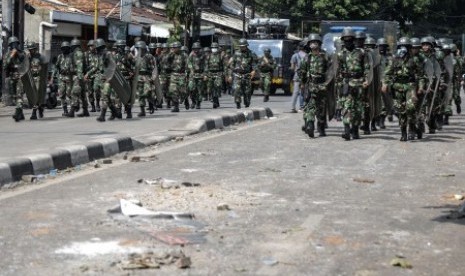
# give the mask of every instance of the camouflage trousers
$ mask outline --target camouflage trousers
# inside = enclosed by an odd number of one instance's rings
[[[61,76],[58,83],[58,93],[60,97],[63,106],[66,106],[71,104],[71,97],[73,85],[72,77],[70,76]]]
[[[170,78],[170,81],[168,93],[168,98],[169,98],[174,102],[172,103],[178,104],[182,101],[183,102],[187,99],[186,82],[186,75],[184,74],[172,74]]]
[[[96,77],[94,81],[94,86],[96,93],[98,90],[101,95],[101,99],[102,105],[101,103],[102,108],[106,108],[111,107],[115,105],[115,98],[114,94],[115,94],[111,88],[109,82],[108,82],[102,78],[98,77]]]
[[[460,88],[460,82],[456,81],[454,81],[453,84],[452,92],[452,96],[450,100],[448,101],[447,106],[444,111],[444,114],[447,115],[451,116],[453,114],[452,109],[452,101],[454,102],[456,106],[461,105]]]
[[[10,77],[7,79],[9,91],[9,93],[12,98],[13,103],[15,104],[16,108],[22,108],[23,106],[23,88],[21,80],[20,81],[19,76],[17,77]]]
[[[362,97],[363,89],[361,85],[359,86],[351,86],[349,87],[347,95],[341,95],[339,99],[339,106],[343,109],[341,110],[342,120],[344,124],[349,124],[355,126],[359,126],[362,119],[362,115],[364,111],[363,104],[361,97]]]
[[[44,98],[40,99],[38,98],[36,103],[33,103],[32,109],[33,108],[38,108],[38,107],[43,105],[45,101],[45,94],[44,96],[43,94]],[[38,75],[34,75],[33,73],[34,84],[37,90],[38,91],[39,91],[40,81],[40,76]],[[39,95],[38,96],[39,98]]]
[[[169,85],[170,81],[170,77],[167,75],[161,74],[160,76],[159,74],[160,85],[162,92],[162,93],[166,100],[166,101],[170,100],[168,98]]]
[[[88,94],[88,98],[90,102],[92,102],[99,101],[101,97],[101,92],[96,85],[95,78],[89,78],[86,82],[86,89]]]
[[[210,81],[210,77],[206,76],[208,77],[205,79],[203,79],[203,85],[204,89],[202,91],[201,95],[205,101],[210,99],[212,98],[211,91],[211,87],[209,85]]]
[[[203,77],[201,76],[194,76],[189,79],[188,88],[190,97],[193,103],[198,103],[202,101],[202,97],[206,90],[204,84]]]
[[[308,90],[306,94],[307,96],[305,100],[306,104],[305,104],[303,117],[305,122],[314,122],[316,117],[317,122],[321,123],[325,123],[326,119],[326,112],[325,114],[326,109],[327,93],[326,86],[319,84],[309,84]]]
[[[261,73],[261,78],[262,88],[264,95],[269,96],[270,94],[271,85],[272,81],[272,73]]]
[[[151,79],[149,75],[140,75],[139,78],[137,86],[137,97],[139,102],[139,106],[144,107],[147,105],[147,101],[151,102],[153,98],[152,89],[153,91],[152,83]]]
[[[392,87],[393,91],[395,94],[394,107],[398,115],[399,119],[399,124],[401,128],[406,127],[410,124],[415,126],[417,122],[416,113],[416,109],[418,102],[418,98],[416,94],[416,87],[414,83],[394,83]]]
[[[223,89],[224,77],[222,73],[220,72],[218,73],[211,73],[208,79],[208,90],[209,90],[212,97],[213,98],[217,98],[221,96],[221,92]]]
[[[250,102],[252,89],[252,85],[250,77],[250,74],[234,74],[232,88],[234,92],[234,96],[236,104],[237,103],[241,103],[241,98],[243,98],[244,104],[247,108],[248,107],[250,106]]]

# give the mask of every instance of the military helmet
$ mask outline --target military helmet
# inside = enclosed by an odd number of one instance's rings
[[[89,40],[87,44],[87,46],[95,46],[94,40]]]
[[[368,36],[365,41],[364,44],[365,45],[376,45],[376,43],[375,39],[369,36]]]
[[[419,47],[421,46],[420,39],[415,37],[411,38],[410,40],[412,47]]]
[[[150,43],[148,46],[149,49],[156,49],[156,44],[154,43]]]
[[[456,52],[457,50],[457,45],[453,43],[451,44],[450,45],[452,52]]]
[[[210,47],[204,47],[203,50],[203,52],[207,52],[207,53],[211,52],[211,51]]]
[[[160,48],[162,48],[162,43],[156,43],[155,46],[157,49]]]
[[[171,43],[170,47],[173,48],[180,48],[181,47],[181,43],[177,41],[172,43]]]
[[[358,39],[366,39],[367,36],[366,36],[365,32],[361,31],[357,31],[356,33],[355,31],[355,38]]]
[[[115,44],[115,46],[126,46],[126,41],[124,40],[117,40]]]
[[[98,38],[95,42],[95,46],[97,49],[106,47],[106,43],[105,42],[102,38]]]
[[[19,42],[18,38],[14,36],[13,36],[8,39],[8,43],[9,45],[16,42]]]
[[[69,42],[67,41],[63,41],[61,44],[60,48],[63,49],[63,48],[67,48],[71,47]]]
[[[444,50],[448,50],[451,51],[452,49],[450,44],[445,43],[445,44],[442,45],[442,49]]]
[[[433,37],[429,36],[421,38],[420,43],[423,44],[427,44],[434,45],[435,40],[434,39]]]
[[[169,47],[167,43],[163,43],[162,46],[163,50],[164,49],[170,48]]]
[[[386,46],[388,45],[386,39],[384,38],[379,38],[377,41],[377,45],[380,46]]]
[[[186,46],[182,46],[181,48],[181,52],[182,51],[188,52],[188,47]]]
[[[442,48],[443,44],[440,40],[435,40],[434,45],[433,43],[434,47],[437,47]]]
[[[239,46],[248,46],[248,43],[246,39],[245,38],[241,38],[239,41]]]
[[[321,37],[320,35],[315,33],[311,33],[311,35],[310,33],[307,40],[310,42],[311,41],[316,41],[320,43],[322,42]]]
[[[146,44],[145,41],[140,40],[136,42],[135,45],[136,48],[144,48],[144,49],[146,48]]]
[[[199,42],[194,42],[196,43],[193,43],[192,47],[193,51],[195,49],[201,49],[201,44]]]
[[[355,38],[355,34],[352,28],[348,27],[344,28],[342,33],[341,35],[341,39],[348,38]]]
[[[397,42],[398,47],[403,46],[411,47],[412,46],[411,43],[410,39],[407,37],[401,37],[398,42],[398,44]]]
[[[36,43],[35,43],[31,41],[32,42],[28,42],[26,46],[28,50],[29,49],[37,49],[37,47]]]
[[[219,48],[219,44],[215,42],[214,41],[211,45],[211,48]]]
[[[79,46],[80,48],[81,44],[81,41],[79,39],[75,38],[71,41],[70,45],[71,47],[75,46]]]

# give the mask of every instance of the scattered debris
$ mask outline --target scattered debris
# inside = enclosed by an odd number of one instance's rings
[[[464,198],[464,196],[460,194],[456,194],[455,196],[454,194],[454,198],[457,200],[463,200]]]
[[[121,261],[117,264],[120,268],[124,270],[141,269],[157,269],[164,265],[175,264],[178,268],[183,269],[191,267],[191,261],[190,257],[186,257],[182,251],[179,252],[167,253],[159,253],[157,254],[153,252],[139,253],[134,253],[129,255],[126,259]]]
[[[217,206],[217,210],[220,211],[224,211],[231,210],[228,204],[224,203],[221,203]]]
[[[132,158],[131,156],[130,162],[140,162],[141,161],[141,157],[139,156],[133,156]]]
[[[266,168],[261,171],[258,172],[273,172],[277,173],[282,172],[281,170],[272,168]]]
[[[181,169],[181,171],[190,173],[198,171],[197,169]]]
[[[159,159],[158,158],[156,155],[152,155],[150,156],[135,156],[131,157],[130,162],[152,162]]]
[[[200,186],[200,183],[183,182],[182,182],[181,184],[186,187],[196,187]]]
[[[123,157],[123,160],[127,160],[128,158],[128,153],[126,152]]]
[[[278,261],[272,257],[267,257],[263,259],[262,258],[262,262],[266,265],[270,266],[274,266],[274,265],[278,264]]]
[[[56,176],[58,172],[58,170],[56,169],[52,169],[49,171],[49,175],[52,176]]]
[[[189,156],[205,156],[208,154],[201,152],[192,152],[187,155]]]
[[[103,162],[103,164],[112,164],[112,159],[104,159]]]
[[[137,216],[147,216],[152,218],[169,219],[193,219],[194,215],[190,213],[174,212],[155,212],[142,207],[140,202],[132,200],[132,202],[124,199],[120,199],[120,205],[107,211],[110,213],[121,213],[126,216],[132,217]]]
[[[173,140],[175,140],[175,142],[179,142],[184,140],[184,137],[177,137]]]
[[[441,177],[455,177],[455,174],[439,174],[436,176]]]
[[[24,175],[21,177],[22,181],[23,181],[27,183],[33,183],[37,181],[37,177],[34,175]]]
[[[395,256],[397,257],[391,260],[391,265],[393,266],[397,266],[402,268],[409,269],[413,268],[413,266],[404,258],[406,257],[400,256]]]
[[[94,165],[94,168],[101,168],[101,165],[100,164],[96,162]]]
[[[371,184],[375,183],[375,180],[371,179],[359,178],[353,178],[354,183],[355,182],[362,183]]]

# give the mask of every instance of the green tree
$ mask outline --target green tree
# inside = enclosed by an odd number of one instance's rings
[[[173,21],[174,27],[174,32],[173,37],[180,37],[180,30],[181,30],[180,26],[183,26],[186,34],[184,38],[184,45],[187,45],[190,34],[190,29],[192,25],[195,9],[192,0],[168,0],[166,6],[166,13],[168,18]]]

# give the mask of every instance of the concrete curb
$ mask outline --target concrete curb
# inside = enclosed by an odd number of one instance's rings
[[[273,117],[273,111],[269,108],[251,108],[228,114],[210,116],[203,119],[194,119],[187,124],[181,129],[169,130],[164,133],[156,133],[133,137],[122,137],[97,139],[83,144],[57,147],[48,153],[37,154],[29,156],[15,158],[7,162],[0,163],[0,188],[5,184],[15,181],[20,181],[23,175],[30,175],[45,174],[54,169],[62,170],[99,159],[109,157],[119,153],[130,151],[166,142],[179,137],[192,135],[209,131],[216,129],[222,129],[237,124]]]

